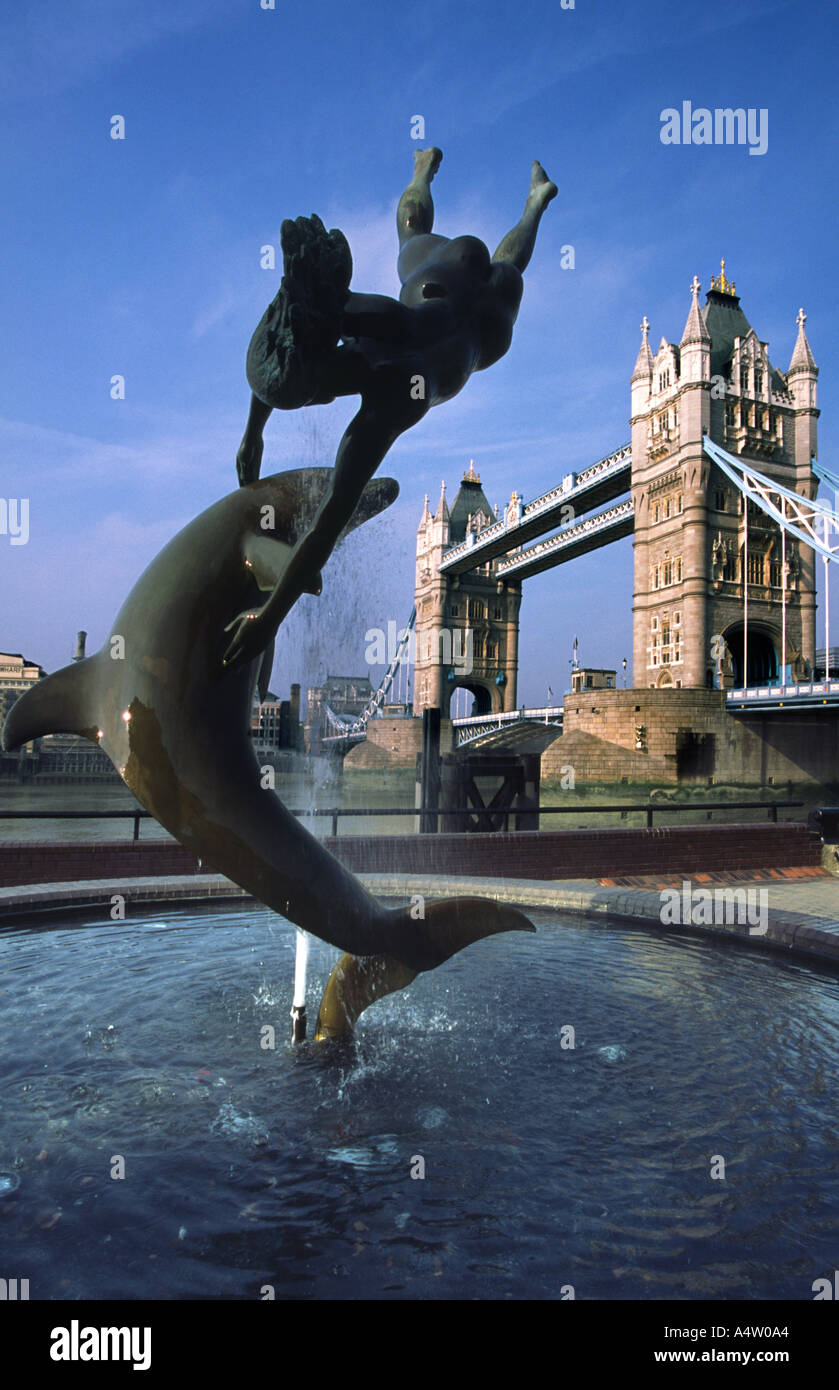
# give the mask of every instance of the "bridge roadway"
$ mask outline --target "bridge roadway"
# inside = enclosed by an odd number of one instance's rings
[[[839,706],[839,680],[832,680],[784,686],[773,685],[726,690],[726,707],[728,712],[735,715],[757,709],[765,711],[799,709],[803,707]]]
[[[557,534],[502,561],[498,566],[497,575],[522,580],[632,534],[634,530],[634,504],[630,498],[615,506],[564,529]]]
[[[466,747],[490,747],[495,750],[507,748],[513,751],[542,751],[563,729],[563,705],[550,707],[527,708],[505,713],[468,717],[452,720],[457,752]]]
[[[513,522],[499,520],[477,534],[471,533],[464,542],[448,551],[439,567],[439,572],[451,576],[467,572],[517,548],[561,525],[570,506],[573,514],[588,511],[616,499],[629,490],[631,483],[631,444],[625,445],[577,474],[569,473],[559,485],[523,507],[520,519]],[[590,549],[619,538],[617,533],[603,531],[598,539],[585,548]],[[632,523],[620,534],[631,534]],[[562,554],[562,561],[573,558],[572,554]],[[550,563],[561,563],[555,557]]]

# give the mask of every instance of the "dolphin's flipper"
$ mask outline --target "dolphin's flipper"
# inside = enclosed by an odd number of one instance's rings
[[[36,738],[52,733],[67,733],[80,735],[96,741],[98,728],[96,710],[101,656],[98,654],[66,667],[44,678],[17,700],[8,714],[3,728],[2,747],[9,752]]]

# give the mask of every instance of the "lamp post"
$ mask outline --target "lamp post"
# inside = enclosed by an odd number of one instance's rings
[[[623,685],[626,689],[627,681],[626,675],[627,667],[627,659],[623,657],[622,661],[623,675]]]

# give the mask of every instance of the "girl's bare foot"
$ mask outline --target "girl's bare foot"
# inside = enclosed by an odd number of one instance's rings
[[[529,206],[542,210],[558,193],[557,186],[549,178],[539,161],[533,161],[530,186],[527,202]]]
[[[415,150],[414,155],[414,173],[412,182],[430,184],[438,169],[443,157],[442,151],[436,147],[430,147],[424,150]]]

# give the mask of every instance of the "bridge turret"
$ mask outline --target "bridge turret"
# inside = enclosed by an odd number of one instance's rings
[[[451,698],[458,687],[470,691],[478,713],[502,712],[517,708],[518,624],[521,595],[521,582],[498,579],[496,559],[459,576],[439,572],[445,552],[494,522],[492,510],[482,490],[481,481],[471,461],[450,511],[444,482],[435,516],[425,509],[418,530],[415,596],[416,614],[415,715],[430,707],[440,707],[445,719],[449,714]]]

